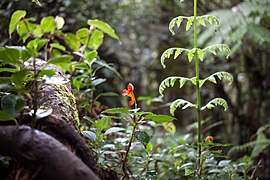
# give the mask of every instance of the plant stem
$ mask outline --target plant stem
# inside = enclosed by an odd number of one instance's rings
[[[202,165],[201,161],[202,161],[201,157],[202,151],[202,139],[201,120],[201,101],[200,94],[199,77],[200,77],[199,70],[199,61],[197,51],[196,49],[195,54],[195,59],[196,77],[196,85],[197,103],[197,112],[198,130],[197,132],[198,136],[198,148],[197,146],[198,156],[197,164],[198,168],[197,171],[199,178],[201,177]],[[194,0],[194,23],[193,21],[194,27],[194,48],[196,48],[198,47],[197,42],[197,0]]]
[[[133,129],[129,142],[125,155],[122,166],[122,169],[124,173],[124,175],[123,179],[125,178],[129,179],[129,177],[127,173],[127,169],[126,165],[128,161],[128,155],[131,147],[132,141],[133,141],[135,132],[138,125],[138,124],[136,121],[135,124],[133,127]]]
[[[37,106],[38,92],[38,75],[36,67],[36,58],[34,55],[33,60],[34,76],[34,80],[33,93],[34,93],[32,101],[33,107],[33,109],[34,113],[33,111],[32,121],[31,123],[32,127],[35,127],[36,119],[36,115],[38,107],[37,108],[38,104]]]

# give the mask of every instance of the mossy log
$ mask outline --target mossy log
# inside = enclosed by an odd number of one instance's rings
[[[45,144],[41,142],[36,146],[38,149],[33,148],[28,153],[29,158],[34,157],[38,161],[30,161],[26,159],[16,159],[21,156],[25,156],[24,151],[11,151],[16,154],[7,154],[20,163],[15,163],[13,169],[9,175],[8,179],[24,180],[35,179],[53,179],[51,178],[46,178],[48,170],[43,168],[49,168],[54,172],[63,170],[63,173],[72,170],[74,174],[74,179],[83,180],[85,176],[77,176],[76,173],[81,173],[74,167],[63,166],[65,170],[60,166],[62,166],[61,162],[56,161],[63,161],[62,163],[66,163],[72,166],[78,166],[80,171],[80,166],[78,162],[79,158],[85,164],[89,171],[83,170],[82,173],[88,175],[92,175],[87,179],[97,179],[97,175],[101,179],[117,179],[117,176],[115,172],[103,169],[97,164],[97,160],[93,152],[84,138],[80,136],[79,129],[79,120],[75,97],[74,97],[70,83],[49,83],[39,80],[38,83],[38,92],[36,93],[32,87],[31,96],[36,101],[37,109],[52,109],[52,113],[48,116],[37,120],[34,128],[44,133],[38,133],[34,129],[23,127],[22,129],[18,126],[13,128],[6,126],[1,127],[0,132],[16,133],[25,138],[20,138],[14,137],[13,143],[7,143],[0,152],[1,153],[12,147],[16,148],[23,148],[27,146],[25,142],[23,146],[19,146],[27,137],[30,144],[37,143],[40,137],[42,142],[44,134],[45,133],[59,141],[64,145],[63,148],[58,144],[57,148],[63,149],[67,148],[70,153],[68,156],[73,156],[69,162],[75,161],[74,159],[78,159],[73,165],[62,160],[68,157],[61,153],[67,150],[52,152],[51,153],[57,153],[53,156],[48,153],[48,158],[56,158],[54,165],[46,164],[46,166],[38,163],[42,163],[41,159],[47,159],[43,152],[39,150],[43,148],[45,152],[50,152],[49,149],[53,149],[53,144],[47,140]],[[65,75],[61,70],[61,69],[54,65],[46,65],[45,67],[46,62],[36,58],[36,70],[38,71],[43,69],[54,70],[55,72],[55,76],[64,80],[67,79]],[[28,64],[26,68],[33,71],[33,58],[27,62]],[[31,121],[31,117],[27,116],[23,120],[23,124],[30,124]],[[58,176],[54,179],[66,179],[66,175],[62,177]],[[33,107],[33,99],[28,102],[30,107]],[[26,175],[18,178],[18,171],[22,174],[26,174]],[[15,145],[18,140],[18,147],[15,146]],[[54,161],[51,159],[50,163],[54,163]],[[83,164],[81,168],[85,168]],[[8,132],[5,128],[9,129]]]

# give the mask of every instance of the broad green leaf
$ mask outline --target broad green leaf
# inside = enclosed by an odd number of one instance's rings
[[[33,33],[36,39],[37,38],[41,38],[44,34],[42,27],[39,25],[37,25]]]
[[[119,127],[112,127],[110,128],[103,134],[106,135],[118,132],[123,131],[125,131],[125,128]]]
[[[45,17],[41,20],[41,24],[40,25],[44,32],[47,33],[51,33],[55,30],[56,26],[54,21],[54,17],[52,16],[47,16],[49,17]]]
[[[172,123],[174,122],[171,122],[167,123],[163,123],[162,125],[166,131],[173,135],[174,135],[176,131],[176,126]]]
[[[11,80],[15,85],[17,89],[22,89],[23,83],[24,82],[26,81],[26,77],[27,79],[31,74],[32,76],[33,72],[29,70],[21,70],[17,72],[13,74],[12,73]]]
[[[64,40],[67,45],[72,49],[76,51],[79,50],[80,45],[81,45],[80,41],[75,35],[71,33],[67,33],[66,35],[65,33],[65,38]]]
[[[106,79],[104,78],[98,78],[92,81],[92,83],[93,86],[96,86],[105,82],[106,82]]]
[[[85,28],[80,28],[82,29],[77,30],[76,35],[79,40],[80,38],[81,43],[85,45],[87,41],[89,33],[89,29]]]
[[[51,42],[50,47],[56,48],[62,51],[66,51],[66,48],[63,46],[57,43],[52,43]]]
[[[145,117],[145,118],[156,122],[161,123],[170,122],[174,120],[176,118],[169,116],[165,115],[161,115],[151,114],[146,116]]]
[[[107,128],[108,125],[110,120],[110,117],[106,116],[103,116],[102,118],[95,123],[95,127],[102,130]]]
[[[48,76],[52,76],[55,75],[55,71],[54,70],[44,69],[40,71],[39,70],[38,75],[39,77],[43,77],[44,75]]]
[[[70,63],[70,62],[73,58],[73,56],[69,55],[64,55],[62,56],[61,56],[49,59],[47,63],[48,64],[55,64],[56,65],[64,63]]]
[[[95,50],[97,50],[99,47],[103,42],[104,34],[102,32],[98,30],[94,30],[94,31],[91,36],[90,39],[88,46],[92,49]]]
[[[56,26],[57,30],[63,29],[61,28],[64,26],[65,22],[64,18],[60,16],[56,16],[54,20],[54,22]]]
[[[6,94],[8,95],[4,95],[1,99],[1,107],[3,111],[7,113],[10,117],[16,117],[20,111],[21,111],[25,104],[24,98],[23,97],[12,94]]]
[[[228,105],[226,101],[227,100],[225,100],[222,98],[216,98],[214,99],[209,102],[204,106],[200,109],[202,110],[207,109],[205,108],[211,109],[219,105],[219,106],[223,106],[225,111],[228,109]]]
[[[16,11],[12,14],[11,19],[9,26],[9,35],[11,38],[11,36],[17,25],[20,20],[25,17],[26,13],[27,12],[22,10],[18,10]]]
[[[11,116],[7,113],[4,111],[0,110],[0,121],[14,120],[15,120],[15,118]]]
[[[35,51],[39,51],[43,46],[49,42],[49,40],[47,39],[35,39],[31,41],[27,44],[27,48],[29,48]]]
[[[108,109],[102,112],[103,113],[118,114],[120,113],[129,114],[129,109],[125,108],[111,108],[113,109]]]
[[[82,133],[81,131],[82,135],[88,138],[93,141],[96,141],[96,134],[94,132],[90,131],[82,131]]]
[[[174,101],[173,101],[170,106],[170,112],[173,116],[175,111],[177,108],[187,109],[186,108],[194,107],[192,108],[196,108],[198,107],[194,104],[182,99],[178,99]]]
[[[97,51],[93,50],[95,51],[92,51],[88,53],[85,55],[85,59],[90,62],[95,58],[96,58],[98,54]]]
[[[29,49],[30,48],[26,48],[20,51],[20,56],[23,62],[27,61],[28,60],[33,56],[34,56],[34,54],[33,50]]]
[[[0,72],[9,72],[13,73],[19,71],[18,69],[10,68],[0,68]]]
[[[20,51],[18,49],[12,48],[8,48],[0,47],[0,63],[1,61],[3,65],[8,64],[18,67],[20,63],[19,58],[20,60]]]
[[[0,84],[6,84],[11,82],[11,78],[9,77],[0,77]]]
[[[29,22],[26,18],[25,21],[20,21],[17,25],[17,32],[20,37],[23,41],[23,42],[27,41],[25,40],[30,37],[30,33],[33,33],[37,25]],[[26,25],[27,23],[27,27]]]
[[[86,22],[90,25],[92,25],[96,27],[102,31],[103,32],[115,39],[117,39],[119,42],[119,38],[116,34],[114,30],[115,29],[112,29],[110,25],[102,21],[96,19],[94,20],[89,20]]]
[[[203,61],[204,55],[204,51],[200,49],[198,49],[197,52],[198,56],[201,61]]]
[[[134,136],[137,140],[143,144],[146,149],[146,145],[149,143],[150,139],[150,136],[144,131],[136,131],[134,134]]]

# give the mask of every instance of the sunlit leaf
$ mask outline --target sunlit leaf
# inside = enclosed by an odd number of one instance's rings
[[[11,19],[9,26],[9,32],[10,38],[17,25],[20,20],[24,17],[25,17],[26,13],[27,12],[22,10],[18,10],[16,11],[12,14]]]
[[[169,59],[171,56],[171,55],[175,54],[174,57],[175,60],[183,51],[188,52],[189,52],[189,50],[184,48],[170,48],[166,50],[166,52],[165,50],[161,56],[160,60],[161,64],[163,67],[164,68],[166,67],[165,63],[165,59]]]
[[[94,132],[90,131],[82,131],[82,133],[81,131],[82,135],[88,138],[93,141],[96,141],[96,134]]]
[[[96,27],[101,30],[101,31],[105,33],[111,37],[115,39],[119,40],[119,38],[116,34],[114,30],[115,29],[112,29],[110,25],[102,21],[96,19],[94,20],[89,20],[86,22],[90,25],[92,25]]]
[[[41,21],[40,25],[44,32],[49,33],[51,33],[55,30],[56,26],[54,21],[54,17],[52,16],[47,16],[49,17],[44,17]]]
[[[67,45],[72,49],[75,50],[75,51],[79,49],[80,45],[80,41],[75,35],[71,33],[67,33],[66,35],[65,33],[65,38],[64,40]]]
[[[161,123],[170,122],[174,120],[175,118],[171,116],[163,115],[152,114],[145,116],[145,118],[156,122]]]
[[[56,16],[54,20],[57,30],[62,29],[63,25],[64,27],[65,22],[64,18],[60,16]]]

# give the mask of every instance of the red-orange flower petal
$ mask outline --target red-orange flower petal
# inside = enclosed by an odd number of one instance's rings
[[[130,82],[127,86],[127,89],[124,89],[122,94],[123,96],[127,96],[131,98],[131,101],[129,101],[129,105],[132,106],[134,105],[135,101],[135,96],[133,92],[134,88],[134,87]]]

